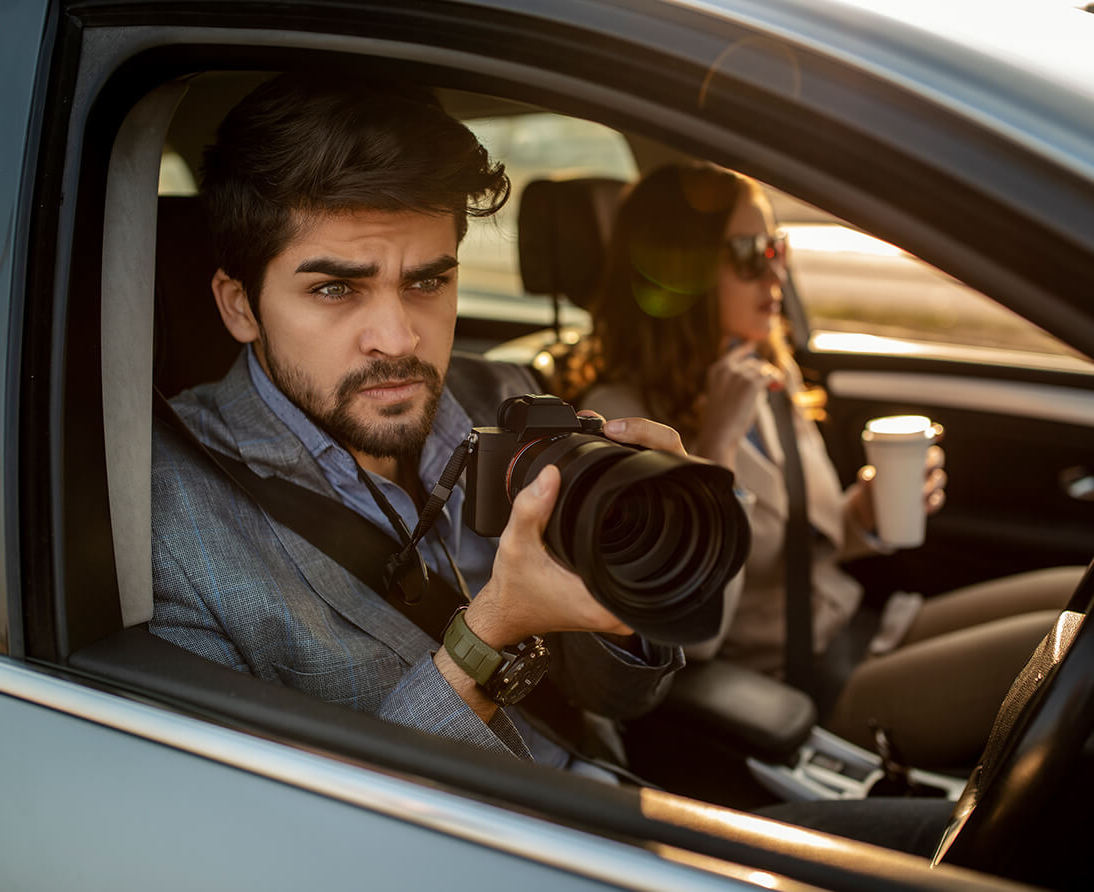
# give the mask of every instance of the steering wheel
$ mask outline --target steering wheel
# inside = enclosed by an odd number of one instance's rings
[[[961,865],[1056,889],[1094,888],[1094,846],[1090,837],[1094,794],[1094,621],[1087,621],[1094,603],[1094,562],[1087,569],[1069,603],[1016,680],[1002,704],[984,751],[955,809],[933,861]]]

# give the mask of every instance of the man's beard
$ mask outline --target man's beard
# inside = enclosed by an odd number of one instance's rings
[[[336,388],[333,407],[328,408],[307,375],[298,367],[289,367],[280,363],[266,341],[265,353],[271,380],[311,421],[345,447],[378,458],[414,458],[419,455],[430,432],[443,389],[443,380],[435,367],[415,357],[375,360],[343,377]],[[428,392],[428,400],[415,418],[411,400],[379,407],[380,421],[366,424],[353,415],[353,403],[359,391],[367,387],[411,378],[421,379]]]

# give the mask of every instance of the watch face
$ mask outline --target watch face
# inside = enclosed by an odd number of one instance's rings
[[[499,668],[485,687],[495,703],[504,706],[517,703],[533,690],[547,672],[549,667],[549,649],[537,638],[530,642],[523,642],[517,646],[517,654],[508,664]]]

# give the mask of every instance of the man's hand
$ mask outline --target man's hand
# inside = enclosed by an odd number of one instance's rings
[[[621,635],[630,634],[631,630],[597,602],[577,575],[565,568],[549,554],[543,541],[543,534],[558,495],[560,480],[559,470],[550,464],[514,498],[510,519],[501,536],[491,578],[473,600],[465,616],[469,629],[496,650],[514,644],[533,634],[541,635],[561,631],[585,631]],[[442,649],[434,659],[439,670],[462,698],[487,722],[497,708]]]
[[[688,455],[676,430],[668,426],[643,417],[622,417],[606,421],[601,414],[591,409],[578,410],[578,416],[595,417],[603,421],[603,433],[609,438],[618,442],[673,454],[684,457]]]
[[[670,427],[641,417],[628,417],[605,421],[603,431],[607,437],[618,442],[645,447],[675,454],[681,456],[687,455],[677,431]],[[593,416],[599,414],[589,410],[582,410],[579,415]]]
[[[542,538],[559,493],[560,477],[558,469],[550,464],[515,497],[509,521],[500,539],[491,578],[472,602],[464,618],[472,632],[496,649],[515,644],[532,634],[542,635],[562,631],[581,631],[626,636],[633,631],[596,601],[579,576],[561,565],[547,550]],[[618,441],[685,455],[678,433],[671,428],[643,418],[624,418],[605,423],[605,435]],[[434,661],[448,682],[484,721],[489,721],[497,707],[450,658],[442,648]]]
[[[491,578],[469,608],[468,623],[477,634],[494,647],[514,643],[532,634],[545,634],[558,631],[585,631],[625,634],[631,631],[596,601],[578,576],[561,565],[547,550],[542,537],[558,495],[560,480],[559,470],[552,465],[545,468],[514,500],[510,519],[501,537]]]

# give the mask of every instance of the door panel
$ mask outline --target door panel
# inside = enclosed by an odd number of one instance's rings
[[[4,774],[4,794],[0,799],[0,882],[5,890],[217,890],[386,889],[505,890],[598,890],[625,887],[637,889],[743,889],[745,885],[668,862],[643,849],[494,807],[410,781],[37,674],[12,661],[0,657],[0,764],[19,767]]]
[[[949,590],[963,584],[1045,566],[1088,563],[1094,553],[1094,501],[1068,494],[1069,487],[1079,494],[1083,489],[1082,479],[1094,472],[1094,376],[928,361],[879,355],[803,352],[798,358],[827,387],[828,399],[822,430],[843,482],[849,483],[865,460],[859,435],[867,419],[887,414],[924,414],[943,425],[948,479],[946,506],[928,522],[927,542],[921,548],[860,562],[852,570],[873,590],[911,589],[927,594]]]

